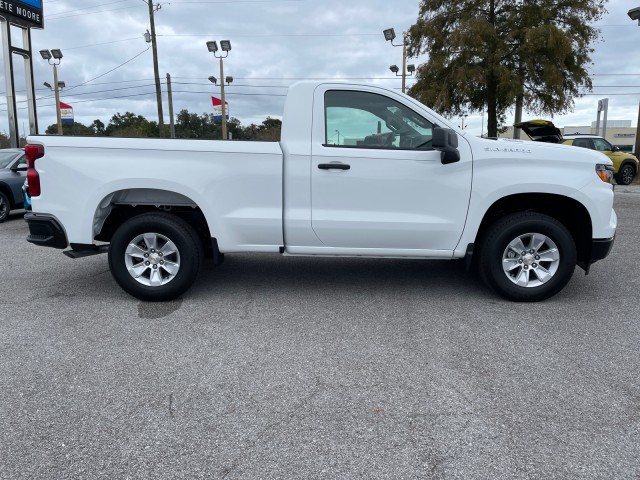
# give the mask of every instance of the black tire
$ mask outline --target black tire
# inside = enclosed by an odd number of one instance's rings
[[[617,183],[621,185],[627,185],[631,184],[635,177],[635,168],[630,164],[625,164],[619,170],[615,177]]]
[[[503,217],[490,226],[481,242],[479,268],[484,281],[500,295],[512,301],[532,302],[544,300],[554,295],[564,288],[571,278],[576,266],[577,254],[575,243],[571,234],[558,220],[543,214],[530,212],[522,212]],[[522,252],[517,252],[513,247],[520,245],[524,247]]]
[[[10,200],[6,194],[2,192],[0,192],[0,223],[4,222],[9,215],[11,208]]]
[[[113,235],[109,249],[109,267],[116,282],[129,294],[142,300],[155,301],[168,301],[176,298],[188,290],[197,277],[203,257],[203,250],[201,242],[194,229],[185,221],[173,215],[164,213],[145,213],[132,218],[122,224]],[[134,241],[144,235],[155,236],[151,246],[144,240]],[[167,269],[170,264],[178,271],[172,275]],[[133,273],[129,273],[130,269],[140,273],[135,279]],[[154,282],[166,282],[159,285],[150,285]],[[127,249],[137,252],[127,254]],[[166,249],[167,253],[164,258],[162,251]],[[142,258],[143,254],[138,252],[145,252],[146,258]]]

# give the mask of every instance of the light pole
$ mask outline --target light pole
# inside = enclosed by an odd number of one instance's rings
[[[407,71],[410,76],[415,72],[415,66],[411,64],[407,66],[406,62],[407,60],[407,44],[405,38],[401,44],[392,43],[396,36],[394,29],[390,28],[383,31],[384,36],[386,41],[390,42],[392,46],[397,46],[395,47],[403,46],[402,73],[399,75],[398,72],[400,69],[395,65],[391,65],[389,68],[396,76],[402,76],[402,93],[406,93],[406,81]]]
[[[59,87],[64,86],[64,82],[58,82],[57,71],[57,65],[59,65],[63,56],[60,49],[53,49],[50,51],[46,49],[39,51],[43,59],[47,60],[50,65],[53,65],[54,88],[56,107],[57,124],[58,134],[63,135],[61,116],[59,92]]]
[[[636,157],[640,157],[640,105],[639,103],[638,122],[636,131],[636,135],[634,151]],[[640,6],[633,8],[628,11],[628,15],[632,20],[636,20],[638,22],[638,26],[640,26]]]
[[[340,145],[340,134],[339,130],[336,129],[335,131],[337,135],[337,145]]]
[[[207,47],[209,52],[213,53],[216,58],[219,58],[220,68],[221,105],[222,121],[222,139],[227,141],[227,134],[226,111],[224,87],[224,78],[223,59],[227,57],[228,53],[231,49],[231,45],[229,40],[220,40],[220,47],[224,53],[225,52],[224,56],[217,54],[218,46],[216,41],[210,41],[206,42]],[[227,83],[230,83],[228,79],[234,80],[232,77],[227,77]]]
[[[233,82],[233,76],[226,76],[224,81],[221,81],[221,85],[222,93],[221,95],[222,121],[223,130],[222,139],[228,139],[228,135],[226,135],[226,107],[224,97],[224,85],[225,81],[228,85]],[[209,76],[208,80],[215,85],[217,85],[217,78],[214,76]]]
[[[467,126],[465,123],[466,119],[468,116],[468,114],[462,114],[460,115],[461,119],[461,123],[460,127],[463,131]]]

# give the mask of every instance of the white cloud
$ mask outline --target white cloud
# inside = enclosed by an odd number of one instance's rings
[[[389,64],[401,65],[401,49],[393,47],[383,39],[382,29],[393,27],[399,37],[416,20],[419,0],[340,0],[262,1],[173,0],[159,3],[163,6],[155,17],[158,37],[159,69],[163,83],[164,117],[168,124],[168,110],[165,77],[167,72],[172,75],[174,112],[185,109],[195,113],[211,112],[210,95],[219,95],[219,87],[214,87],[206,78],[211,75],[219,77],[219,63],[204,45],[207,40],[231,39],[232,50],[225,62],[225,75],[234,76],[234,83],[226,91],[232,114],[245,124],[261,122],[266,116],[281,117],[287,87],[298,79],[311,78],[361,79],[354,82],[375,83],[387,88],[400,89],[401,80],[389,71]],[[148,47],[142,36],[149,26],[148,7],[140,0],[86,0],[45,0],[45,30],[32,30],[33,50],[60,48],[64,54],[58,76],[69,87],[80,84],[114,68]],[[595,94],[577,99],[574,113],[553,118],[558,125],[588,124],[595,119],[596,100],[609,96],[609,119],[636,119],[640,94],[640,54],[635,46],[640,45],[640,28],[626,16],[630,2],[615,0],[608,3],[609,13],[601,20],[602,40],[594,46],[592,74]],[[136,59],[89,84],[62,92],[62,101],[73,106],[77,120],[87,124],[98,117],[106,124],[114,113],[129,111],[157,120],[151,49]],[[52,83],[52,68],[36,53],[34,60],[34,74],[38,98],[52,95],[42,85],[44,81]],[[38,115],[41,132],[55,121],[54,101],[50,98],[38,101]],[[482,119],[480,115],[467,117],[470,132],[480,134]],[[0,131],[8,131],[6,112],[0,112]],[[20,125],[29,123],[25,110],[19,110]],[[24,100],[24,93],[18,93],[18,100]],[[409,62],[419,64],[423,57]],[[22,66],[16,66],[17,76]],[[126,97],[142,93],[148,95]]]

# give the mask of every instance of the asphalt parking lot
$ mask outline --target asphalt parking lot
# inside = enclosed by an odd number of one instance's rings
[[[18,212],[0,227],[0,479],[382,478],[542,478],[640,478],[640,276],[637,269],[640,228],[640,185],[615,188],[619,227],[612,255],[594,266],[587,277],[579,268],[565,291],[540,304],[512,304],[494,295],[458,262],[392,260],[283,258],[269,255],[229,255],[220,268],[208,264],[194,287],[180,300],[162,304],[143,303],[121,292],[109,273],[105,254],[74,261],[55,251],[26,243],[27,227]]]

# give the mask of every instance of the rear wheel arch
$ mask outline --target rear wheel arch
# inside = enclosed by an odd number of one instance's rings
[[[147,213],[168,213],[188,223],[196,232],[200,239],[206,255],[211,256],[213,252],[212,241],[212,235],[207,221],[201,209],[193,200],[186,196],[172,191],[157,189],[127,189],[114,192],[104,197],[99,203],[94,214],[93,223],[93,236],[94,240],[110,242],[117,229],[125,222],[136,216]]]

